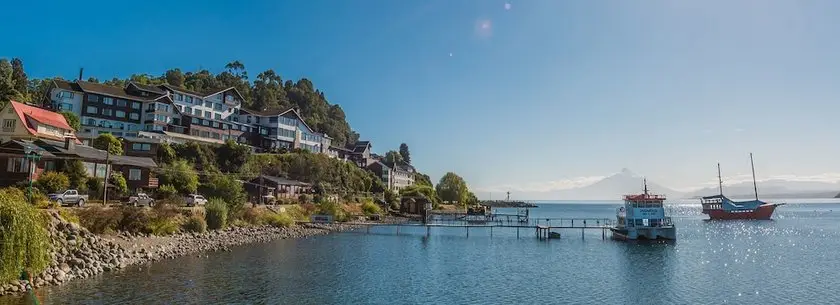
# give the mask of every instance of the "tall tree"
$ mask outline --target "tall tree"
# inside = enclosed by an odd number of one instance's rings
[[[393,151],[388,151],[385,156],[385,160],[384,163],[390,167],[394,167],[403,163],[405,161],[401,158],[403,157],[398,152],[391,150]]]
[[[0,59],[0,103],[4,103],[10,100],[18,98],[18,93],[15,89],[15,83],[13,77],[13,70],[12,66],[7,59]]]
[[[438,195],[443,201],[454,202],[461,204],[466,204],[469,198],[469,190],[464,179],[452,172],[447,172],[440,180],[436,187],[436,191]]]
[[[96,83],[100,83],[99,79],[98,79],[94,77],[89,77],[87,80],[87,82]]]
[[[106,132],[105,134],[101,134],[93,140],[92,145],[95,148],[103,150],[108,150],[111,154],[116,155],[123,155],[123,150],[121,141],[111,134]]]
[[[399,153],[402,157],[405,163],[410,164],[411,160],[410,158],[410,154],[408,146],[406,143],[402,143],[399,148]]]
[[[13,71],[11,76],[14,88],[17,93],[24,96],[28,96],[27,91],[28,81],[27,76],[24,70],[22,61],[18,58],[14,58],[11,62],[12,69]]]
[[[184,87],[185,77],[184,75],[179,68],[174,68],[176,69],[171,69],[166,71],[165,74],[165,78],[167,83],[174,86],[179,87]]]
[[[231,140],[227,140],[224,144],[216,149],[216,160],[220,170],[224,172],[239,172],[242,167],[248,159],[250,155],[250,148],[247,146],[239,144]]]

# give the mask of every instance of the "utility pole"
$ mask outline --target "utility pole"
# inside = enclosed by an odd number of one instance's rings
[[[111,143],[108,144],[108,148],[106,151],[106,174],[104,178],[103,195],[103,206],[107,206],[107,194],[108,184],[110,173],[110,163],[109,165],[110,155]]]

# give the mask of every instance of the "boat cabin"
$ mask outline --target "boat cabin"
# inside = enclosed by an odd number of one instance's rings
[[[649,194],[646,185],[644,194],[624,195],[624,205],[617,210],[617,226],[622,227],[630,228],[637,227],[659,227],[672,225],[670,217],[666,217],[663,204],[666,199],[665,195],[659,195]]]

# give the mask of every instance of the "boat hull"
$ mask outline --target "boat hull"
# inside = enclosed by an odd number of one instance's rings
[[[744,220],[770,220],[776,208],[781,204],[765,204],[749,212],[726,211],[721,209],[717,209],[704,211],[704,213],[708,214],[711,220],[735,220],[739,219]]]
[[[668,227],[648,227],[626,228],[610,228],[613,238],[619,240],[676,240],[676,228],[672,226]]]

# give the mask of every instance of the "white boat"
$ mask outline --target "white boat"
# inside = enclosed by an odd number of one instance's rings
[[[645,179],[644,190],[644,194],[624,195],[624,206],[617,209],[617,220],[615,225],[610,228],[614,238],[622,240],[654,240],[659,239],[672,240],[676,240],[676,229],[672,222],[670,217],[665,216],[665,212],[663,204],[666,199],[664,195],[657,195],[649,194]]]

